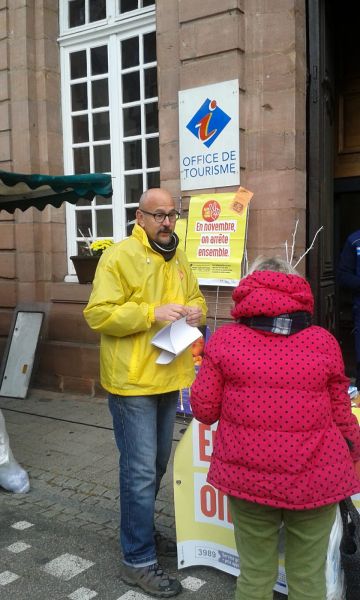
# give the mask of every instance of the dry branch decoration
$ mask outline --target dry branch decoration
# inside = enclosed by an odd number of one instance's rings
[[[297,229],[298,229],[299,219],[296,219],[294,230],[292,234],[292,241],[290,259],[289,256],[288,240],[286,240],[284,245],[285,249],[286,261],[295,269],[301,261],[305,256],[313,247],[317,237],[320,232],[324,227],[322,226],[317,230],[310,245],[294,264],[293,264],[295,248]]]

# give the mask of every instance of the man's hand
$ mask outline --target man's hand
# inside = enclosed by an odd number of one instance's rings
[[[187,306],[186,309],[187,313],[186,322],[190,325],[196,327],[200,325],[202,320],[202,311],[200,308],[196,307]]]
[[[173,322],[187,315],[187,310],[185,306],[177,304],[167,304],[156,307],[154,311],[155,319],[157,321],[164,321]]]

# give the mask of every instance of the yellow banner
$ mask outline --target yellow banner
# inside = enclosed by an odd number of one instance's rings
[[[200,283],[207,285],[227,285],[236,286],[241,276],[241,270],[245,247],[248,209],[249,202],[253,194],[244,188],[240,188],[236,193],[206,194],[194,196],[190,199],[187,235],[186,240],[186,252],[192,268]]]
[[[193,419],[186,432],[177,447],[174,460],[174,495],[179,567],[185,567],[198,564],[214,566],[236,575],[238,574],[239,562],[235,546],[233,531],[228,505],[227,497],[222,493],[206,482],[206,478],[212,450],[212,438],[216,430],[216,426],[206,426]]]
[[[179,243],[178,247],[182,250],[185,251],[186,234],[187,228],[187,219],[183,218],[180,218],[176,223],[176,234],[178,235],[179,239]]]

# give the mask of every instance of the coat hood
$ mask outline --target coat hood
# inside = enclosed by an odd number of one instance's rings
[[[255,271],[255,272],[241,280],[238,286],[234,291],[232,295],[235,305],[231,312],[234,319],[238,319],[241,317],[249,317],[262,315],[272,317],[286,313],[290,313],[301,311],[313,313],[314,301],[309,283],[301,276],[272,271]]]

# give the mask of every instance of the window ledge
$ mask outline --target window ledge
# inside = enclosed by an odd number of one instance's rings
[[[79,284],[75,275],[74,280],[55,283],[51,283],[50,294],[51,303],[63,303],[82,304],[86,305],[88,301],[92,288],[92,284]]]

